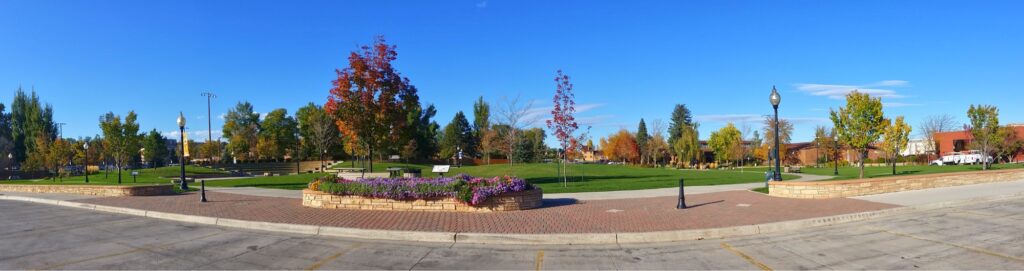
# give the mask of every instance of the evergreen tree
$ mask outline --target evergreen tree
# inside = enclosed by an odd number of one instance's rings
[[[677,104],[674,109],[672,113],[671,120],[668,131],[669,135],[668,142],[669,146],[677,146],[676,141],[682,136],[682,132],[685,126],[693,126],[692,116],[690,111],[685,104]]]
[[[155,129],[154,129],[145,135],[142,144],[144,149],[143,154],[146,163],[147,163],[152,167],[157,167],[164,166],[169,159],[169,152],[166,138]]]
[[[637,131],[635,136],[639,154],[640,158],[640,163],[643,164],[645,163],[646,159],[650,154],[646,152],[648,143],[650,136],[647,131],[647,127],[643,118],[641,118]]]
[[[441,142],[440,158],[445,159],[454,157],[458,154],[458,150],[462,149],[464,157],[470,156],[475,148],[472,129],[468,121],[462,111],[458,111],[451,122],[445,127]]]
[[[55,126],[52,117],[52,107],[48,104],[42,106],[39,98],[34,90],[28,95],[19,87],[11,104],[10,123],[10,130],[13,143],[13,149],[12,153],[15,161],[24,162],[30,152],[35,151],[36,138],[40,135],[47,137],[49,142],[53,140],[57,137]]]

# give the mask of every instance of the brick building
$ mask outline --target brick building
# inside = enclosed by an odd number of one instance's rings
[[[804,142],[800,143],[792,143],[787,145],[787,154],[785,162],[792,165],[810,166],[815,165],[818,160],[826,161],[825,155],[829,152],[832,146],[823,146],[819,149],[814,142]],[[855,150],[847,149],[841,150],[839,160],[854,163],[858,162],[858,155]],[[882,151],[873,146],[868,146],[868,160],[875,160],[883,157]],[[834,158],[828,156],[827,161],[833,161]]]
[[[974,138],[970,132],[966,130],[962,130],[960,131],[956,131],[937,133],[934,136],[935,141],[939,155],[943,155],[948,153],[965,151],[969,150],[973,150],[971,144]],[[1018,140],[1024,140],[1024,124],[1011,124],[1007,127],[1011,127],[1016,131]],[[1024,151],[1020,151],[1010,159],[1013,162],[1024,161]]]

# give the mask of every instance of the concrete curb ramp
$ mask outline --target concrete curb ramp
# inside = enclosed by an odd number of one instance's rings
[[[988,197],[907,207],[900,207],[882,210],[806,219],[721,228],[650,232],[599,233],[579,234],[515,234],[397,231],[278,223],[177,214],[92,204],[70,201],[56,200],[17,196],[0,195],[0,200],[9,200],[30,202],[153,218],[183,222],[254,230],[335,237],[380,240],[452,243],[536,245],[576,245],[649,243],[722,238],[779,232],[879,218],[907,212],[929,210],[982,202],[1024,197],[1024,192],[1016,194]]]

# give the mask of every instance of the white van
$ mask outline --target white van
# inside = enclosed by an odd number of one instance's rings
[[[968,151],[947,153],[940,158],[931,162],[930,165],[948,165],[971,164],[976,164],[984,162],[990,163],[994,160],[991,156],[985,155],[979,151],[973,150]]]

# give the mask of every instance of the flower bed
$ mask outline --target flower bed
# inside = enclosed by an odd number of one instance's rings
[[[303,204],[312,207],[387,210],[438,210],[471,211],[519,210],[539,207],[543,196],[540,190],[521,179],[512,177],[479,178],[463,175],[454,177],[440,178],[371,178],[354,180],[331,177],[318,179],[310,183],[309,188],[304,191]]]

